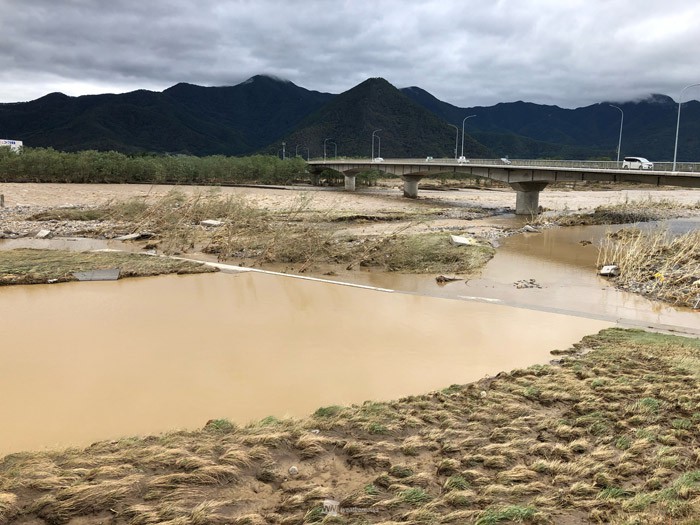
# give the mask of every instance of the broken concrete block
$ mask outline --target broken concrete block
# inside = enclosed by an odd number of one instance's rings
[[[73,276],[80,281],[105,281],[118,280],[120,273],[120,269],[116,268],[111,269],[96,270],[81,272],[73,272]]]
[[[451,240],[453,244],[458,245],[468,245],[466,246],[474,245],[478,244],[475,238],[469,238],[461,236],[451,235]]]
[[[605,265],[599,270],[599,275],[609,277],[614,277],[618,275],[619,275],[620,271],[618,266],[616,265]]]
[[[50,230],[41,229],[35,236],[35,237],[41,239],[50,238],[54,235],[53,234]]]
[[[123,235],[115,238],[114,240],[125,241],[132,240],[136,240],[140,238],[140,234],[138,233],[133,233],[131,234]]]

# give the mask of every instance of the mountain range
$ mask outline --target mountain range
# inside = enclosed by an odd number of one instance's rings
[[[398,89],[382,78],[371,78],[339,95],[308,90],[285,80],[259,74],[236,86],[206,87],[181,83],[160,92],[141,90],[127,93],[71,97],[55,92],[30,102],[0,104],[0,137],[21,140],[29,147],[51,147],[63,151],[112,150],[128,153],[158,153],[208,155],[281,154],[320,157],[336,155],[370,157],[373,133],[376,129],[375,157],[452,157],[463,152],[466,157],[559,158],[575,159],[616,158],[622,113],[607,101],[575,109],[524,102],[501,103],[487,107],[461,108],[440,100],[418,86]],[[638,155],[657,161],[672,160],[678,105],[669,96],[654,94],[645,99],[614,104],[624,112],[621,156]],[[678,161],[700,161],[700,102],[690,101],[683,105],[678,148]],[[464,122],[465,135],[460,134]]]

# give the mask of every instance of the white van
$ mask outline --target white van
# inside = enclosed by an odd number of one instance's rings
[[[649,161],[645,158],[639,157],[625,157],[622,164],[622,169],[630,169],[653,170],[654,164]]]

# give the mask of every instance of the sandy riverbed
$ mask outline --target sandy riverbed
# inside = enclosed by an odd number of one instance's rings
[[[450,206],[459,207],[481,207],[499,209],[513,209],[515,204],[515,192],[507,189],[464,189],[449,191],[419,189],[419,198],[414,200],[403,198],[399,182],[385,187],[365,188],[353,193],[346,192],[339,188],[318,188],[303,186],[284,189],[237,187],[221,188],[222,192],[242,195],[260,205],[274,209],[292,205],[301,193],[312,196],[309,205],[311,209],[339,209],[358,212],[377,211],[403,211],[425,208]],[[0,194],[5,195],[5,207],[28,206],[97,205],[113,200],[120,200],[135,197],[156,198],[172,190],[175,186],[157,185],[0,183]],[[658,199],[672,199],[680,204],[689,205],[700,203],[700,189],[649,189],[633,189],[580,191],[564,189],[545,189],[540,195],[540,205],[549,210],[590,210],[600,205],[622,202],[626,200]],[[212,187],[180,186],[180,190],[187,193],[202,191],[211,191]]]

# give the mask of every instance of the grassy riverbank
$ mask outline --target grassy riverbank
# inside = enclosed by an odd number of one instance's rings
[[[199,263],[146,255],[117,252],[73,252],[60,250],[17,249],[15,250],[0,251],[0,285],[27,284],[44,284],[48,282],[64,282],[77,280],[72,273],[116,268],[120,269],[120,278],[149,276],[175,273],[182,274],[199,273],[215,271],[215,269]]]
[[[626,228],[608,236],[602,246],[599,257],[599,266],[606,264],[616,264],[619,268],[620,274],[613,280],[618,287],[676,305],[694,308],[700,307],[700,231],[695,230],[679,236],[671,236],[664,228],[645,231],[635,228]]]
[[[512,371],[475,383],[386,403],[370,402],[354,407],[326,406],[304,420],[281,420],[271,417],[241,428],[224,420],[211,420],[202,431],[101,442],[82,450],[14,454],[0,460],[0,522],[37,523],[191,524],[336,523],[476,523],[482,525],[512,522],[562,524],[597,523],[692,524],[700,517],[700,458],[697,428],[700,421],[700,340],[614,329],[586,338],[573,349],[560,353],[561,364]],[[323,500],[336,500],[342,512],[339,516],[323,515]]]

